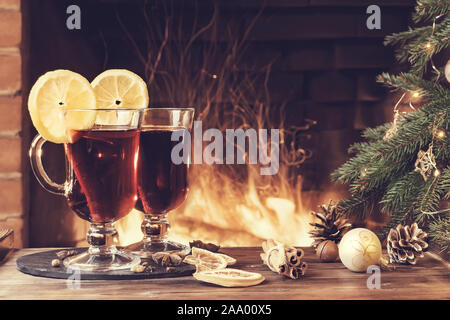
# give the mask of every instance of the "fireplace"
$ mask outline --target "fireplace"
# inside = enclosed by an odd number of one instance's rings
[[[18,172],[23,198],[21,206],[23,222],[16,231],[20,238],[29,240],[17,244],[30,247],[84,245],[87,224],[69,211],[64,199],[47,193],[35,180],[28,168],[26,149],[35,133],[25,109],[30,86],[40,75],[49,70],[63,68],[79,72],[91,80],[103,70],[111,68],[127,68],[147,79],[151,106],[194,106],[204,128],[216,128],[223,132],[227,129],[280,128],[280,165],[278,175],[261,176],[257,165],[193,165],[190,174],[190,189],[188,198],[182,206],[168,216],[173,226],[169,234],[175,240],[185,242],[194,238],[234,246],[259,245],[263,239],[272,238],[295,245],[309,245],[310,210],[331,199],[337,200],[345,195],[345,187],[330,183],[329,174],[347,159],[346,148],[359,139],[361,129],[380,124],[391,119],[394,98],[375,82],[375,76],[383,71],[393,71],[393,50],[383,46],[383,36],[406,29],[411,1],[379,1],[382,9],[382,30],[369,30],[366,26],[366,7],[371,3],[346,1],[193,1],[133,1],[105,0],[76,2],[81,11],[81,29],[68,29],[66,23],[70,1],[22,1],[21,6],[7,9],[22,15],[22,45],[23,75],[21,93],[16,88],[15,94],[22,97],[23,121],[20,136],[7,136],[7,123],[0,122],[0,146],[11,149],[10,142],[20,138],[22,167],[4,166],[2,157],[0,183],[5,186],[15,179],[14,173]],[[135,211],[116,224],[119,244],[127,244],[140,240],[141,213]],[[45,151],[44,164],[52,177],[63,179],[64,163],[62,146],[48,144]]]

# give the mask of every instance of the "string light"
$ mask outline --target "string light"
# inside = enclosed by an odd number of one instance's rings
[[[438,177],[440,174],[440,170],[439,169],[435,169],[433,175],[435,176],[433,177]]]
[[[446,132],[442,129],[438,129],[435,133],[436,138],[441,139],[445,138],[446,134]]]
[[[418,91],[412,91],[411,95],[412,95],[413,98],[419,98],[420,96],[420,92]]]
[[[430,60],[432,68],[436,74],[435,83],[437,83],[440,77],[441,73],[439,70],[435,65],[432,58],[430,58]],[[433,37],[436,27],[436,21],[444,15],[442,14],[437,16],[433,19],[433,22],[431,36],[429,37]],[[426,44],[430,44],[429,50],[431,47],[431,43],[430,41]]]
[[[384,137],[383,138],[384,141],[388,141],[389,140],[396,135],[396,134],[398,130],[398,123],[400,116],[398,108],[399,105],[403,99],[405,97],[406,93],[403,93],[403,94],[397,102],[394,107],[394,119],[392,125],[386,132]]]
[[[450,208],[448,209],[444,209],[437,211],[432,212],[421,210],[421,213],[429,215],[439,214],[447,212],[450,212]]]
[[[365,167],[364,166],[361,170],[360,174],[360,178],[361,176],[362,178],[366,176],[368,171],[369,170]]]
[[[412,102],[419,102],[421,99],[421,92],[418,90],[413,90],[415,91],[411,91],[411,97],[409,101],[409,107],[413,110],[415,111],[417,109],[413,106]]]

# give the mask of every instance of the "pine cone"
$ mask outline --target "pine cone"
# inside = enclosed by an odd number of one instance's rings
[[[417,223],[414,223],[410,226],[404,226],[400,224],[395,228],[390,229],[387,240],[387,247],[390,263],[412,264],[412,265],[416,264],[417,257],[423,257],[423,252],[428,248],[428,244],[425,240],[427,236],[427,233],[423,231],[418,227]]]
[[[337,218],[336,205],[333,205],[331,201],[328,205],[321,205],[320,208],[323,213],[312,212],[312,214],[320,220],[319,222],[315,223],[309,223],[315,228],[308,233],[314,238],[313,247],[315,248],[323,241],[328,240],[335,241],[333,242],[338,243],[342,237],[344,232],[351,227],[351,223],[348,223],[347,219],[341,218]]]

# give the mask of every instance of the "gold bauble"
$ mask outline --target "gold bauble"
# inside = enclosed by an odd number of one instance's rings
[[[382,249],[380,241],[376,235],[370,230],[363,228],[357,228],[351,230],[345,234],[339,244],[339,256],[343,264],[350,270],[356,272],[365,272],[370,265],[374,265],[379,263],[381,257]]]
[[[444,73],[446,78],[449,83],[450,83],[450,59],[449,59],[446,64],[445,68],[444,69]]]

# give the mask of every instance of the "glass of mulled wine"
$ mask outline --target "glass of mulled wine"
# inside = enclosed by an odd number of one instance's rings
[[[144,212],[144,218],[141,227],[144,236],[142,241],[127,246],[127,250],[144,258],[148,257],[155,252],[176,250],[181,251],[190,251],[187,246],[168,240],[167,233],[169,227],[167,213],[181,205],[184,201],[188,192],[188,174],[191,147],[190,132],[193,123],[194,113],[194,108],[152,108],[144,111],[142,116],[138,168],[138,190],[139,198],[136,204],[136,209]]]
[[[126,269],[140,263],[140,258],[127,252],[117,249],[113,242],[113,238],[117,233],[112,223],[125,216],[134,208],[138,198],[137,189],[137,164],[139,152],[140,123],[143,109],[121,109],[69,109],[63,111],[64,121],[67,126],[66,132],[72,142],[64,144],[66,163],[66,181],[62,184],[56,183],[49,178],[43,167],[41,158],[43,153],[42,148],[46,140],[39,135],[35,137],[31,145],[29,154],[33,171],[40,184],[51,193],[65,196],[70,207],[79,217],[90,222],[90,228],[87,234],[87,240],[90,246],[87,251],[75,256],[69,257],[64,260],[64,265],[69,268],[77,268],[88,271],[108,271]],[[85,119],[93,119],[89,129],[70,129],[70,122],[80,118]]]

